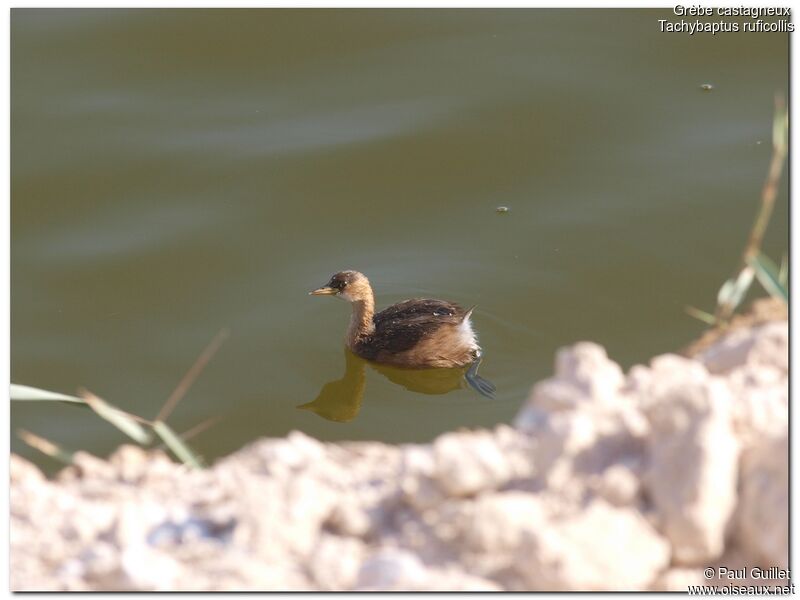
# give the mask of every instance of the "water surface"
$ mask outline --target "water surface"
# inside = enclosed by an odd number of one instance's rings
[[[325,440],[428,441],[442,431],[511,421],[533,382],[551,373],[555,349],[585,338],[599,341],[624,367],[684,346],[703,326],[683,313],[686,303],[710,310],[720,283],[733,272],[751,224],[769,159],[773,93],[788,90],[788,35],[778,34],[685,35],[659,33],[657,21],[670,10],[13,10],[12,15],[12,321],[11,380],[69,393],[81,385],[134,413],[152,418],[206,343],[224,326],[232,334],[169,420],[180,431],[216,415],[222,420],[193,443],[212,460],[259,436],[279,436],[296,429]],[[478,307],[473,319],[486,355],[481,372],[499,388],[494,402],[463,388],[440,395],[421,394],[365,365],[362,397],[352,418],[330,420],[316,410],[299,410],[347,372],[342,342],[349,309],[343,302],[305,295],[346,267],[366,272],[375,287],[379,307],[413,296],[439,297]],[[124,438],[80,408],[13,405],[12,422],[72,448],[107,454]],[[764,248],[777,260],[789,246],[785,181]],[[352,414],[354,406],[337,406],[339,416]],[[32,456],[15,438],[13,450]]]

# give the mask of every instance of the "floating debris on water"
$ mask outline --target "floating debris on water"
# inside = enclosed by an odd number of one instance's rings
[[[509,207],[505,206],[497,206],[496,208],[496,212],[499,213],[506,213],[510,211]]]
[[[714,87],[712,84],[708,83],[705,83],[700,86],[700,88],[704,91],[711,91],[715,88]]]

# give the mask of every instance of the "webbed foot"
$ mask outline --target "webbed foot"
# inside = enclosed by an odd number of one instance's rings
[[[488,380],[480,376],[477,371],[482,359],[479,355],[478,357],[470,366],[464,375],[465,379],[469,385],[471,387],[480,394],[490,399],[494,399],[496,388],[494,384]]]

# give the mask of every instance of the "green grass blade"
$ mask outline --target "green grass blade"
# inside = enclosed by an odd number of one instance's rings
[[[87,404],[102,418],[142,445],[146,445],[150,443],[151,437],[149,433],[130,415],[106,402],[88,391],[83,391],[83,397]]]
[[[752,266],[747,266],[740,271],[736,278],[732,278],[726,281],[719,290],[717,298],[718,305],[727,307],[729,313],[732,313],[734,309],[738,306],[752,283],[754,272]]]
[[[176,456],[180,460],[187,465],[198,469],[203,467],[202,461],[177,435],[167,424],[162,421],[155,421],[153,424],[153,429]]]
[[[713,326],[717,324],[717,320],[715,316],[692,306],[686,306],[685,309],[686,313],[695,318],[708,324]]]
[[[787,146],[788,130],[788,113],[781,98],[780,106],[776,108],[773,121],[773,147],[784,150]]]
[[[48,456],[68,465],[73,464],[73,454],[65,450],[56,444],[42,437],[36,435],[24,429],[19,429],[17,434],[20,439],[29,446]]]
[[[781,262],[779,273],[779,281],[782,286],[786,287],[788,280],[788,261],[787,256],[784,252]]]
[[[13,401],[62,401],[85,404],[84,400],[80,398],[59,393],[45,390],[29,386],[16,384],[10,384],[10,399]]]
[[[228,336],[230,331],[226,328],[222,328],[196,360],[192,367],[188,370],[157,415],[155,421],[165,421],[180,401]]]
[[[778,268],[772,260],[760,251],[757,255],[748,257],[748,264],[754,271],[759,281],[769,294],[784,301],[788,301],[788,293],[786,289],[780,282],[780,276]]]
[[[177,434],[180,439],[185,442],[208,429],[213,425],[220,420],[221,417],[212,417],[184,432]],[[167,449],[167,445],[163,443],[158,446],[158,449],[163,450]]]

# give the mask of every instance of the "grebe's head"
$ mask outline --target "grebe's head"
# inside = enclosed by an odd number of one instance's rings
[[[364,300],[372,295],[372,292],[368,278],[358,271],[346,270],[334,274],[326,285],[308,293],[311,295],[333,295],[338,296],[350,302],[355,302]]]

